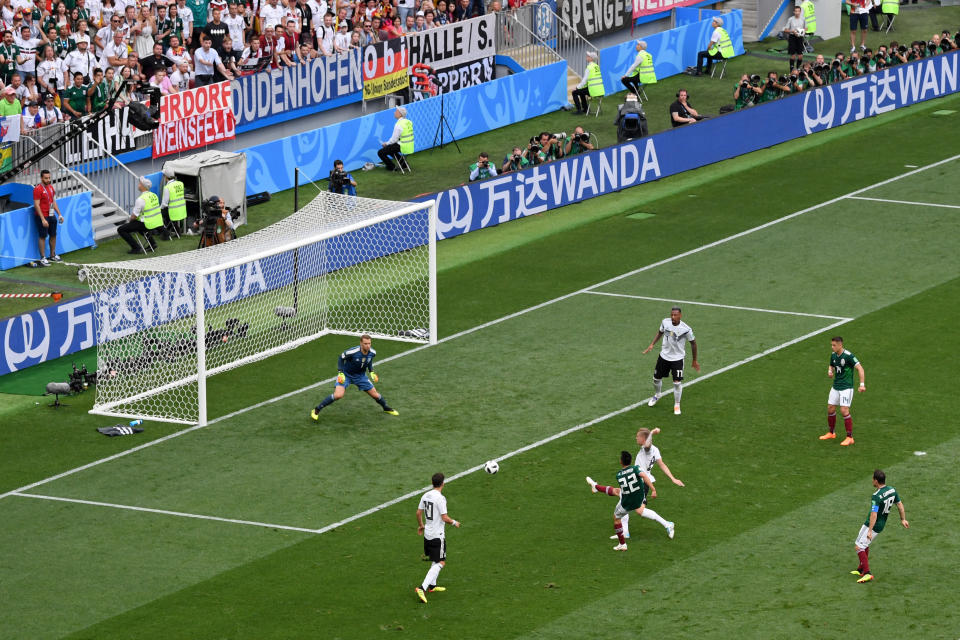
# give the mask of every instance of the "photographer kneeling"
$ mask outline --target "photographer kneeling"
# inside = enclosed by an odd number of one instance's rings
[[[735,87],[733,94],[735,101],[735,110],[738,111],[753,106],[763,91],[761,84],[762,78],[755,74],[751,76],[743,74],[739,82]]]
[[[576,127],[572,137],[567,137],[563,149],[563,155],[568,156],[578,154],[587,151],[593,150],[594,146],[590,142],[590,134],[584,131],[581,126]]]
[[[495,177],[497,173],[496,167],[490,164],[487,152],[481,152],[478,157],[478,161],[470,166],[469,182],[485,179],[491,177]]]
[[[330,170],[328,191],[353,196],[357,195],[356,189],[357,184],[352,175],[344,170],[343,161],[338,159],[334,161],[333,170]]]
[[[529,146],[528,144],[528,150],[521,150],[520,147],[514,147],[511,154],[506,155],[503,163],[501,167],[501,173],[520,170],[530,165],[530,161],[528,160]]]

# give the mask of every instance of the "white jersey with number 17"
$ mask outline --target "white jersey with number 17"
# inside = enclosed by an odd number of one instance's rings
[[[444,538],[445,523],[441,516],[447,514],[447,503],[445,498],[440,491],[433,489],[423,495],[420,501],[418,509],[422,510],[425,524],[424,537],[428,539]]]
[[[676,361],[685,359],[685,346],[688,341],[694,341],[695,339],[692,329],[681,320],[678,325],[674,325],[670,318],[665,318],[662,322],[659,330],[663,335],[661,350],[660,354],[663,359],[667,361]]]

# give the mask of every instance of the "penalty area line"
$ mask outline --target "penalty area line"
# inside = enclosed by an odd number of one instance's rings
[[[877,198],[861,196],[848,196],[848,199],[894,204],[898,204],[918,206],[933,208],[943,208],[960,209],[960,205],[921,202],[890,199]]]
[[[852,318],[802,312],[798,312],[722,304],[673,299],[610,292],[596,291],[584,291],[585,294],[635,299],[649,301],[655,301],[671,303],[727,309],[786,315],[808,317],[844,321],[850,321]]]
[[[190,513],[54,496],[23,493],[19,491],[13,491],[6,495],[106,507],[180,517],[310,533],[320,535],[383,510],[428,491],[431,487],[422,487],[317,529]],[[639,401],[620,408],[588,421],[576,425],[526,445],[495,458],[499,462],[519,455],[594,425],[601,423],[645,405],[651,399],[647,397]],[[829,325],[812,331],[698,377],[684,385],[688,387],[757,360],[809,338],[828,331],[852,320],[843,319]],[[448,483],[464,477],[483,469],[484,465],[479,464],[459,472],[444,479]],[[664,395],[672,393],[672,389],[668,389]]]

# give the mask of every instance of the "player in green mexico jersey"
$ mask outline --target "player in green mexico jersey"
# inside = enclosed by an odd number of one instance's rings
[[[635,512],[639,515],[643,515],[645,511],[650,511],[646,507],[647,495],[652,500],[658,495],[649,475],[638,466],[632,463],[632,453],[623,450],[620,455],[621,470],[616,475],[619,487],[600,485],[587,475],[586,480],[593,493],[602,493],[612,496],[618,496],[619,500],[614,512],[614,525],[619,544],[613,548],[617,551],[627,551],[627,545],[624,538],[621,519],[631,511]],[[667,522],[668,537],[672,539],[674,535],[674,522]]]
[[[854,369],[858,372],[860,381],[858,392],[866,392],[864,370],[860,362],[854,354],[844,348],[842,337],[836,336],[831,339],[831,354],[828,369],[828,376],[833,378],[833,383],[828,400],[828,432],[820,436],[820,440],[835,439],[836,411],[838,405],[843,418],[847,436],[841,443],[842,447],[854,444],[854,440],[852,436],[852,418],[850,411],[853,393],[853,373]]]
[[[878,534],[882,532],[885,527],[886,521],[893,505],[897,506],[901,523],[904,528],[909,528],[909,523],[905,518],[904,506],[895,488],[885,484],[885,474],[882,470],[878,469],[873,472],[872,483],[876,490],[871,497],[871,510],[856,539],[855,544],[859,560],[859,566],[852,573],[859,576],[858,583],[863,583],[873,580],[873,576],[870,571],[868,559],[870,546]]]

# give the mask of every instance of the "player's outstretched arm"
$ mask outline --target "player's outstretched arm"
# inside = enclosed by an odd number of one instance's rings
[[[863,392],[866,390],[865,383],[865,374],[862,366],[859,362],[854,366],[858,373],[860,381],[858,389],[859,392]]]
[[[657,461],[659,466],[671,481],[675,484],[681,487],[685,486],[683,482],[677,478],[673,476],[673,475],[665,463],[662,458]]]
[[[905,511],[902,500],[896,504],[897,505],[899,512],[901,523],[904,528],[909,528],[909,522],[905,518]]]
[[[642,353],[646,354],[652,350],[653,348],[662,337],[664,332],[658,330],[650,344]]]

